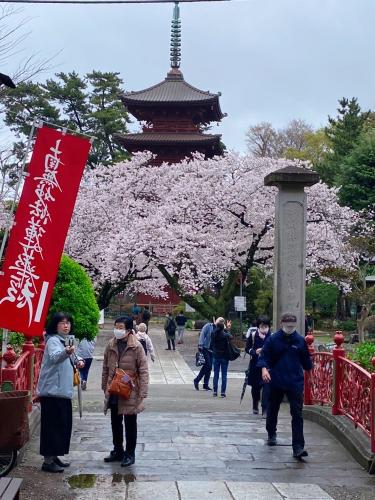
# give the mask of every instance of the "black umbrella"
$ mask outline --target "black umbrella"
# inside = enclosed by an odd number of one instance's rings
[[[248,368],[245,372],[245,377],[244,381],[240,398],[240,404],[241,404],[245,394],[248,383],[250,371],[250,362]]]

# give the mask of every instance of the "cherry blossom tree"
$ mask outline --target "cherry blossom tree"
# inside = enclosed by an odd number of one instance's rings
[[[235,293],[236,285],[234,275],[241,272],[244,282],[251,267],[257,264],[272,267],[275,196],[277,189],[263,186],[263,178],[272,171],[290,165],[292,161],[258,158],[233,153],[207,160],[198,155],[175,165],[147,166],[151,154],[137,153],[131,160],[108,167],[100,166],[87,173],[81,188],[67,244],[66,251],[89,270],[98,288],[100,307],[107,305],[112,295],[127,288],[162,296],[166,282],[175,289],[180,297],[207,317],[213,314],[226,314],[225,305]],[[321,183],[308,189],[307,265],[310,273],[319,274],[325,267],[335,265],[350,268],[353,264],[353,255],[346,244],[351,228],[360,216],[349,209],[338,205],[336,191]]]

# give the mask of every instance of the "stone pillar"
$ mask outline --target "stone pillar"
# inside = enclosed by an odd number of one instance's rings
[[[274,249],[274,283],[273,306],[273,325],[275,330],[280,327],[280,318],[283,313],[290,312],[297,316],[297,331],[304,336],[306,261],[306,230],[307,218],[306,211],[307,203],[304,187],[313,185],[319,181],[319,177],[317,173],[306,169],[294,166],[289,166],[266,175],[264,182],[265,186],[277,186],[279,191],[276,197]]]

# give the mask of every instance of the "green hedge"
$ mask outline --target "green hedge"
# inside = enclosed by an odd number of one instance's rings
[[[54,313],[61,311],[72,314],[74,322],[74,330],[72,333],[79,339],[85,337],[90,340],[96,337],[98,331],[99,309],[96,300],[92,283],[88,275],[82,266],[67,256],[63,255],[61,261],[57,279],[54,289],[48,315],[48,321]]]
[[[370,342],[364,342],[356,346],[352,352],[348,353],[348,358],[357,363],[361,366],[366,370],[370,372],[374,372],[375,370],[371,362],[372,358],[375,357],[375,342],[368,341]]]

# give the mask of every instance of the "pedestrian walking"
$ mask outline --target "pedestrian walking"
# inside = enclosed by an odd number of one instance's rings
[[[74,357],[75,346],[69,344],[68,337],[73,331],[73,319],[69,313],[59,312],[54,314],[47,328],[45,339],[46,344],[43,356],[37,390],[41,406],[40,443],[40,454],[45,458],[42,467],[43,471],[55,473],[62,472],[71,463],[62,461],[59,457],[69,453],[72,428],[73,367],[83,368],[84,361]]]
[[[139,322],[140,316],[142,311],[141,307],[136,303],[134,303],[132,307],[132,313],[134,321],[137,325]]]
[[[296,331],[297,318],[294,314],[286,313],[281,316],[281,329],[269,337],[264,345],[257,365],[262,368],[262,377],[264,382],[269,384],[269,399],[267,413],[266,427],[268,434],[267,445],[272,446],[277,445],[277,424],[279,408],[285,394],[290,404],[293,456],[299,459],[309,454],[304,448],[305,444],[303,429],[303,421],[302,412],[303,404],[304,370],[312,370],[312,361],[304,337]]]
[[[150,355],[150,357],[153,363],[155,360],[155,354],[153,344],[151,339],[147,333],[146,334],[147,327],[145,323],[140,323],[137,328],[137,338],[143,346],[146,356]]]
[[[209,382],[211,374],[212,368],[212,359],[211,340],[211,336],[215,326],[215,322],[211,322],[205,324],[201,330],[198,342],[198,350],[202,352],[204,356],[205,362],[202,366],[198,375],[193,381],[195,389],[199,391],[199,383],[203,377],[203,389],[209,391],[213,390],[209,386]]]
[[[145,409],[144,400],[147,396],[149,377],[147,359],[143,347],[136,337],[136,333],[133,329],[133,318],[122,317],[115,320],[114,337],[109,342],[104,353],[102,376],[102,387],[105,397],[105,404],[104,409],[105,415],[110,408],[113,440],[113,449],[108,456],[104,458],[105,462],[121,461],[121,466],[125,467],[134,464],[137,439],[137,414]],[[133,389],[128,399],[111,394],[109,390],[117,368],[124,370],[128,378],[132,380]],[[124,451],[124,441],[123,422],[125,427],[125,434],[126,446]]]
[[[164,328],[166,336],[168,348],[167,346],[166,350],[171,350],[171,344],[174,351],[175,349],[175,338],[177,326],[172,314],[170,312],[166,314],[166,320],[165,318]]]
[[[87,383],[89,371],[93,360],[93,356],[96,340],[91,340],[90,342],[87,338],[83,338],[79,343],[77,347],[77,356],[84,360],[84,367],[79,370],[80,374],[81,384],[82,390],[87,390]]]
[[[178,334],[178,344],[182,344],[184,343],[183,339],[185,328],[185,327],[187,320],[182,311],[180,311],[176,317],[177,330]]]
[[[227,374],[229,364],[228,345],[229,341],[233,338],[232,336],[225,327],[225,322],[224,318],[219,317],[216,321],[214,329],[211,336],[211,348],[213,356],[213,367],[214,371],[213,384],[213,396],[217,398],[218,392],[218,382],[220,373],[221,371],[221,397],[226,398]]]
[[[256,330],[252,332],[247,339],[245,350],[250,356],[248,371],[248,378],[247,382],[251,389],[253,414],[259,414],[259,403],[261,399],[262,412],[262,416],[266,418],[268,399],[269,385],[264,383],[262,377],[262,369],[257,366],[258,360],[264,344],[267,339],[270,335],[270,319],[266,316],[258,316],[256,323]]]
[[[145,325],[146,323],[146,333],[148,333],[148,328],[149,322],[151,318],[151,314],[149,306],[145,305],[142,314],[142,321]]]

